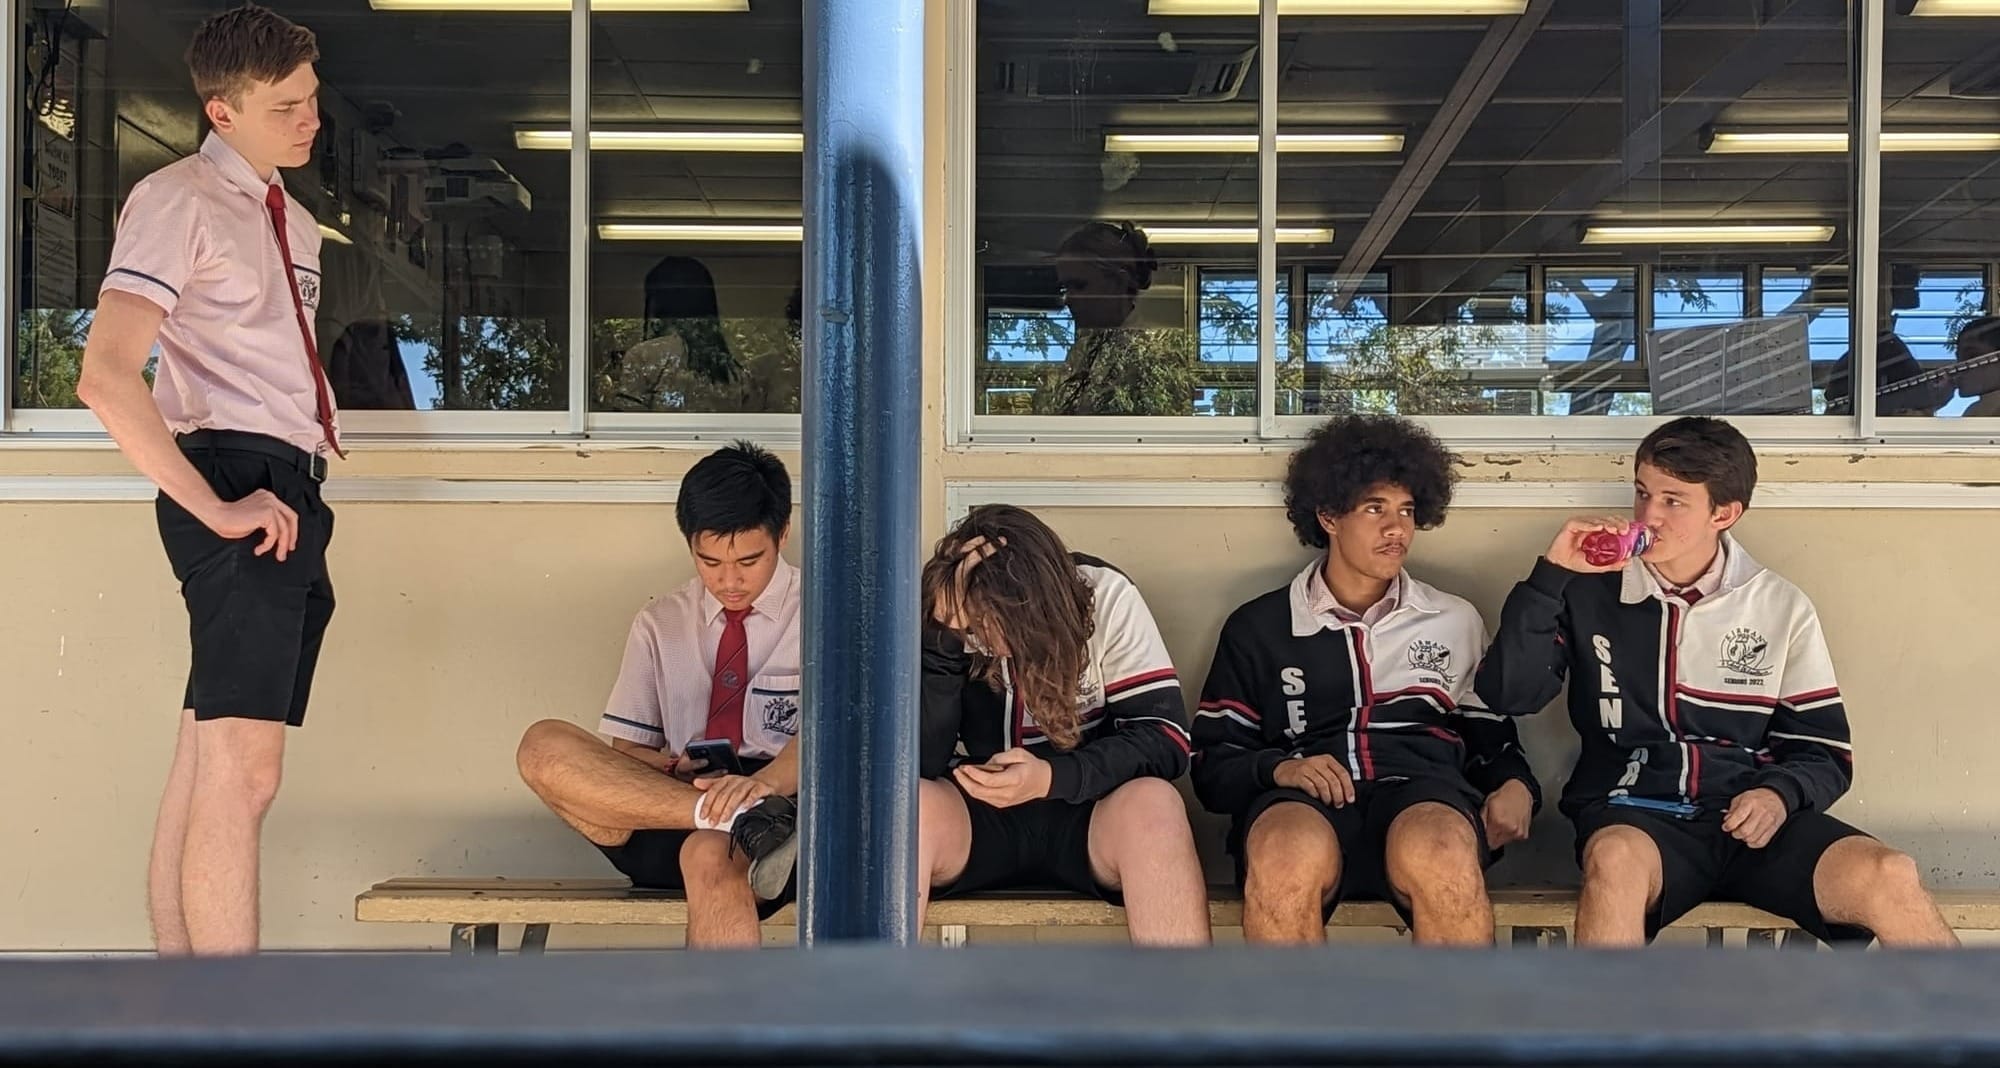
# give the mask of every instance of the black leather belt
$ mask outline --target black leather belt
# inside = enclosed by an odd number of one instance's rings
[[[234,430],[197,430],[179,436],[177,441],[183,451],[195,450],[249,452],[280,461],[300,471],[315,482],[324,482],[328,470],[325,456],[312,454],[269,436]]]

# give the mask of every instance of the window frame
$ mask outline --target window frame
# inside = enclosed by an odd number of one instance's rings
[[[1033,417],[973,414],[978,278],[976,215],[978,108],[977,67],[977,2],[949,5],[945,143],[945,319],[943,330],[946,446],[964,450],[1067,445],[1148,450],[1168,441],[1226,449],[1271,450],[1296,443],[1325,417],[1275,415],[1274,324],[1267,315],[1260,324],[1262,351],[1258,419],[1187,416],[1147,418],[1116,416]],[[1849,8],[1849,125],[1858,132],[1850,158],[1847,212],[1848,260],[1853,296],[1848,304],[1850,349],[1856,353],[1855,381],[1872,382],[1876,372],[1873,340],[1880,309],[1880,142],[1885,14],[1878,5],[1858,4]],[[1864,391],[1851,415],[1733,416],[1730,420],[1757,443],[1800,447],[1963,448],[1999,444],[2000,419],[1949,417],[1875,419],[1873,391]],[[1668,419],[1664,416],[1556,416],[1446,415],[1416,417],[1453,445],[1517,449],[1625,449]],[[1268,268],[1277,251],[1269,197],[1260,197],[1258,257],[1259,272],[1292,274],[1298,267]],[[1655,264],[1635,264],[1641,277],[1634,309],[1641,338],[1651,326]],[[1746,313],[1761,314],[1761,258],[1744,261]],[[1530,263],[1528,269],[1530,323],[1543,318],[1543,264]],[[1269,43],[1277,38],[1276,4],[1262,3],[1259,10],[1258,39]],[[1259,93],[1259,132],[1274,132],[1277,93]],[[1275,154],[1260,141],[1260,187],[1268,183]],[[1995,268],[1988,266],[1986,304],[1995,307]],[[1259,300],[1268,306],[1277,294],[1265,292]]]
[[[800,413],[631,413],[590,411],[591,251],[594,233],[591,199],[591,151],[588,138],[572,138],[569,154],[566,330],[568,403],[565,409],[542,411],[425,410],[402,411],[342,410],[343,442],[361,450],[402,445],[486,445],[511,442],[532,446],[553,441],[587,441],[709,448],[717,441],[747,438],[777,449],[796,448],[803,438]],[[18,330],[10,326],[0,339],[0,448],[73,439],[80,446],[105,442],[110,439],[97,417],[87,409],[16,409],[14,391],[19,357]],[[591,10],[588,0],[573,3],[569,20],[569,128],[590,128]],[[19,187],[20,149],[16,138],[25,135],[18,78],[9,77],[0,89],[0,138],[5,144],[0,180],[8,188]],[[0,276],[9,283],[0,299],[0,312],[11,325],[20,322],[21,212],[10,212],[0,228]],[[5,0],[4,62],[10,74],[19,72],[26,0]]]

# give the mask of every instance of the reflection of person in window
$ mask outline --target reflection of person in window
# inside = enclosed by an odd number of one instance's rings
[[[1192,415],[1196,367],[1188,339],[1176,333],[1127,329],[1125,325],[1136,309],[1139,294],[1150,287],[1158,262],[1143,231],[1131,223],[1089,222],[1070,234],[1058,249],[1055,266],[1077,334],[1059,374],[1036,407],[1043,413],[1070,415]]]
[[[1955,356],[1961,364],[1989,358],[1994,362],[1978,364],[1955,373],[1956,390],[1963,395],[1978,398],[1961,413],[1966,417],[2000,417],[2000,316],[1987,316],[1968,322],[1958,334]]]
[[[707,268],[692,258],[674,256],[663,259],[646,275],[643,338],[608,359],[605,370],[604,401],[610,409],[622,411],[674,411],[688,408],[690,390],[734,381],[742,370],[722,331],[714,282]]]
[[[1878,337],[1876,376],[1877,414],[1887,416],[1931,416],[1950,399],[1951,384],[1947,381],[1935,380],[1900,389],[1889,388],[1924,373],[1923,368],[1905,342],[1893,332],[1885,332]],[[1827,386],[1828,413],[1852,412],[1852,351],[1842,355],[1833,368]]]

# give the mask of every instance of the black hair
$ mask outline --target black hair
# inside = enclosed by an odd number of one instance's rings
[[[781,536],[790,522],[792,509],[792,481],[782,461],[766,449],[752,443],[740,441],[707,456],[692,467],[683,480],[676,507],[676,517],[683,536],[691,543],[700,534],[733,535],[756,529],[765,530],[774,540]]]
[[[1345,515],[1359,505],[1367,489],[1385,483],[1401,486],[1413,496],[1417,528],[1430,529],[1443,523],[1456,480],[1455,457],[1432,433],[1408,419],[1384,415],[1354,414],[1334,417],[1311,433],[1305,445],[1291,455],[1285,482],[1286,512],[1302,545],[1325,549],[1330,541],[1318,517]]]

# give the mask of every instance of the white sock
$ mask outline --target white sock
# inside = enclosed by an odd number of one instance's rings
[[[754,806],[754,802],[742,806],[722,820],[715,820],[706,815],[706,803],[711,795],[705,793],[697,799],[694,811],[694,821],[697,829],[730,832],[736,818]]]

